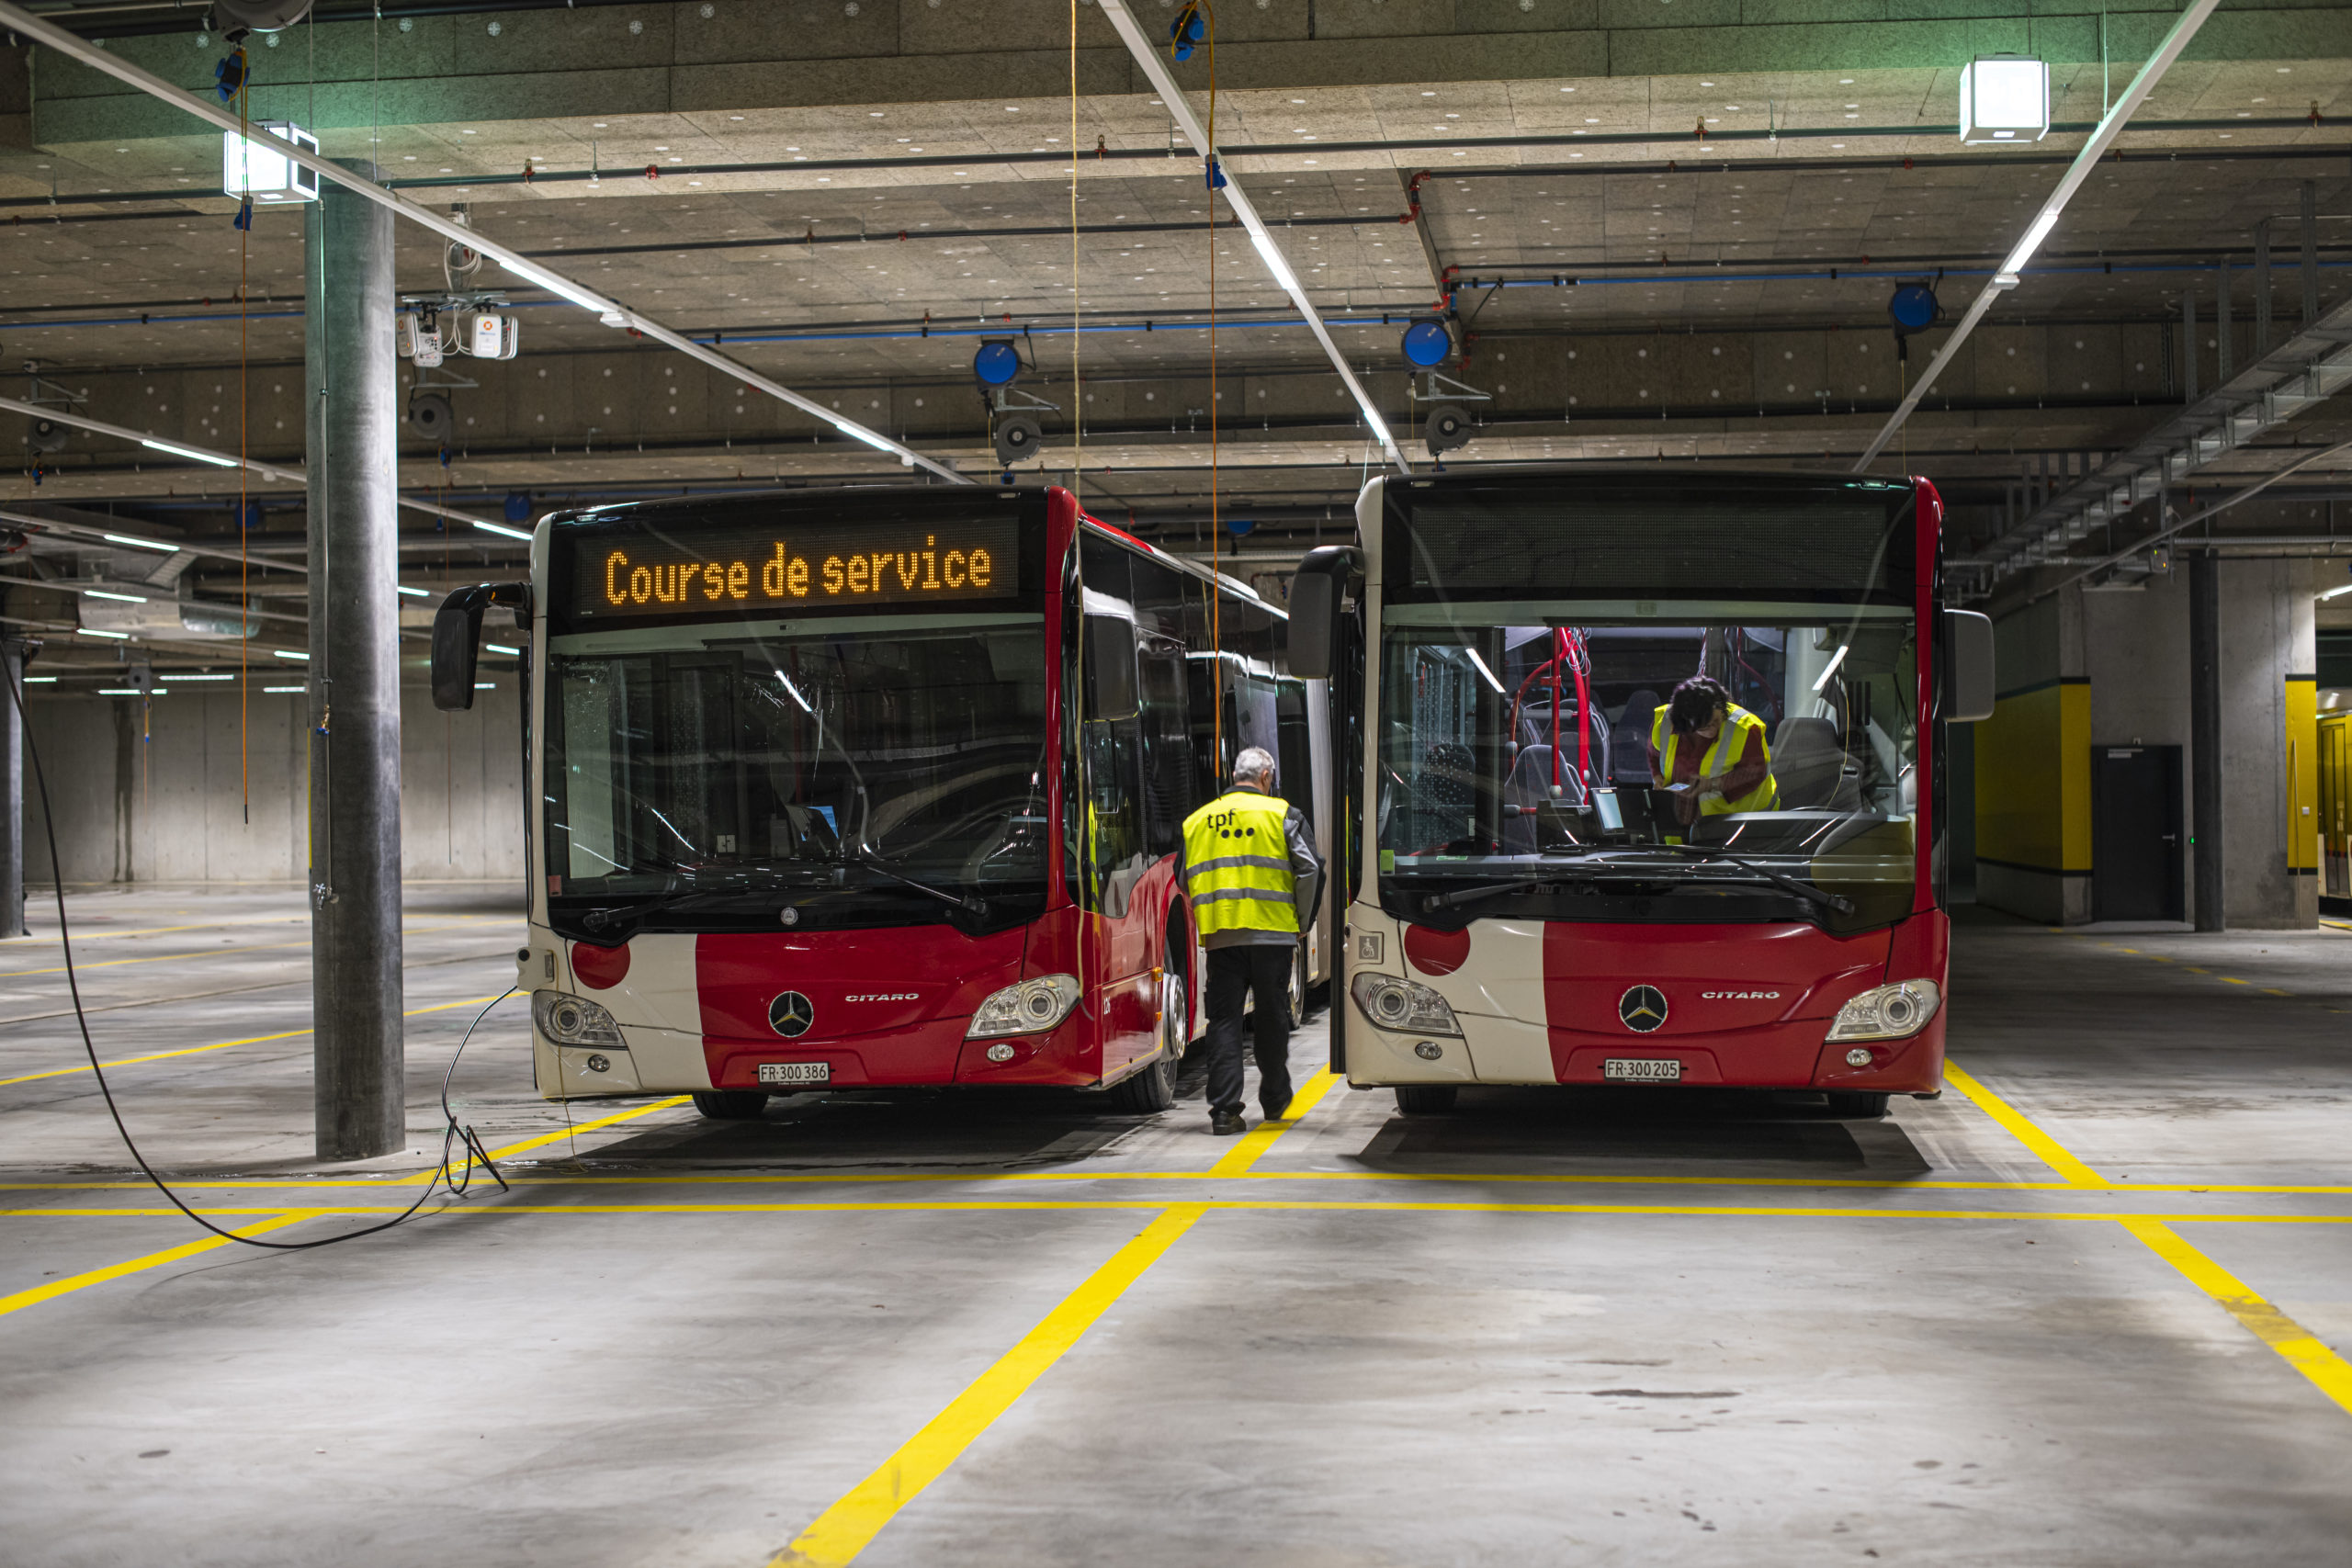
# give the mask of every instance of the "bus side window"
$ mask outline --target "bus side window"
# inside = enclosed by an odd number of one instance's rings
[[[1303,681],[1285,679],[1279,683],[1275,706],[1278,746],[1274,748],[1278,761],[1279,794],[1301,812],[1311,830],[1315,823],[1312,769],[1306,686]]]

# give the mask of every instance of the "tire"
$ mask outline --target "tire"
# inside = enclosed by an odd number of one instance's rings
[[[1136,1115],[1155,1114],[1171,1108],[1175,1101],[1176,1060],[1164,1045],[1150,1065],[1113,1087],[1106,1095],[1112,1109],[1118,1113]]]
[[[1451,1112],[1455,1107],[1457,1093],[1456,1086],[1445,1085],[1398,1086],[1395,1090],[1397,1111],[1403,1115],[1439,1115]]]
[[[1832,1091],[1827,1094],[1828,1112],[1832,1118],[1843,1120],[1875,1120],[1886,1115],[1890,1096],[1883,1092],[1852,1091]]]
[[[696,1111],[707,1119],[724,1121],[757,1121],[763,1119],[769,1097],[765,1092],[753,1090],[697,1091],[691,1096]]]
[[[1295,1030],[1304,1024],[1306,1011],[1307,989],[1305,946],[1302,942],[1295,951],[1287,998],[1290,1026]]]

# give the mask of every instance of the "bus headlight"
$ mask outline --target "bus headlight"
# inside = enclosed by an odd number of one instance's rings
[[[1073,976],[1059,974],[1020,982],[992,994],[978,1009],[967,1030],[967,1039],[1040,1032],[1057,1026],[1075,1006],[1080,995],[1079,982]]]
[[[590,1045],[627,1048],[611,1013],[595,1003],[568,994],[545,990],[533,993],[533,1015],[540,1033],[552,1043],[567,1045]]]
[[[1913,980],[1871,989],[1849,1000],[1838,1013],[1827,1035],[1827,1041],[1904,1039],[1919,1032],[1934,1015],[1941,1000],[1938,986],[1929,980]]]
[[[1419,1033],[1442,1033],[1458,1036],[1462,1034],[1449,1004],[1442,996],[1430,987],[1396,977],[1368,974],[1356,976],[1350,987],[1357,1007],[1371,1022],[1384,1029]]]

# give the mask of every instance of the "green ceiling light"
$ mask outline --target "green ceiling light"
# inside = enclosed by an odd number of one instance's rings
[[[2049,70],[2046,62],[2026,55],[1981,55],[1962,69],[1960,85],[1959,133],[1964,143],[1974,145],[2039,141],[2050,129]]]

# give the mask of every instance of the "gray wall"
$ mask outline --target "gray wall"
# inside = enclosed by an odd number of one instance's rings
[[[2313,928],[2317,919],[2315,877],[2290,875],[2288,857],[2290,788],[2286,759],[2285,682],[2289,674],[2311,675],[2316,668],[2312,562],[2309,559],[2225,559],[2221,563],[2220,621],[2225,920],[2233,928]]]
[[[70,886],[131,882],[302,884],[307,865],[302,696],[263,694],[256,679],[249,710],[250,818],[242,804],[238,697],[233,687],[185,688],[153,699],[34,695],[29,704],[30,738],[48,777],[65,880]],[[402,685],[402,874],[407,879],[521,881],[524,873],[518,684],[513,672],[486,673],[498,689],[481,693],[471,712],[445,715],[433,707],[419,670],[416,683]],[[48,882],[55,874],[28,764],[25,819],[28,882]]]

